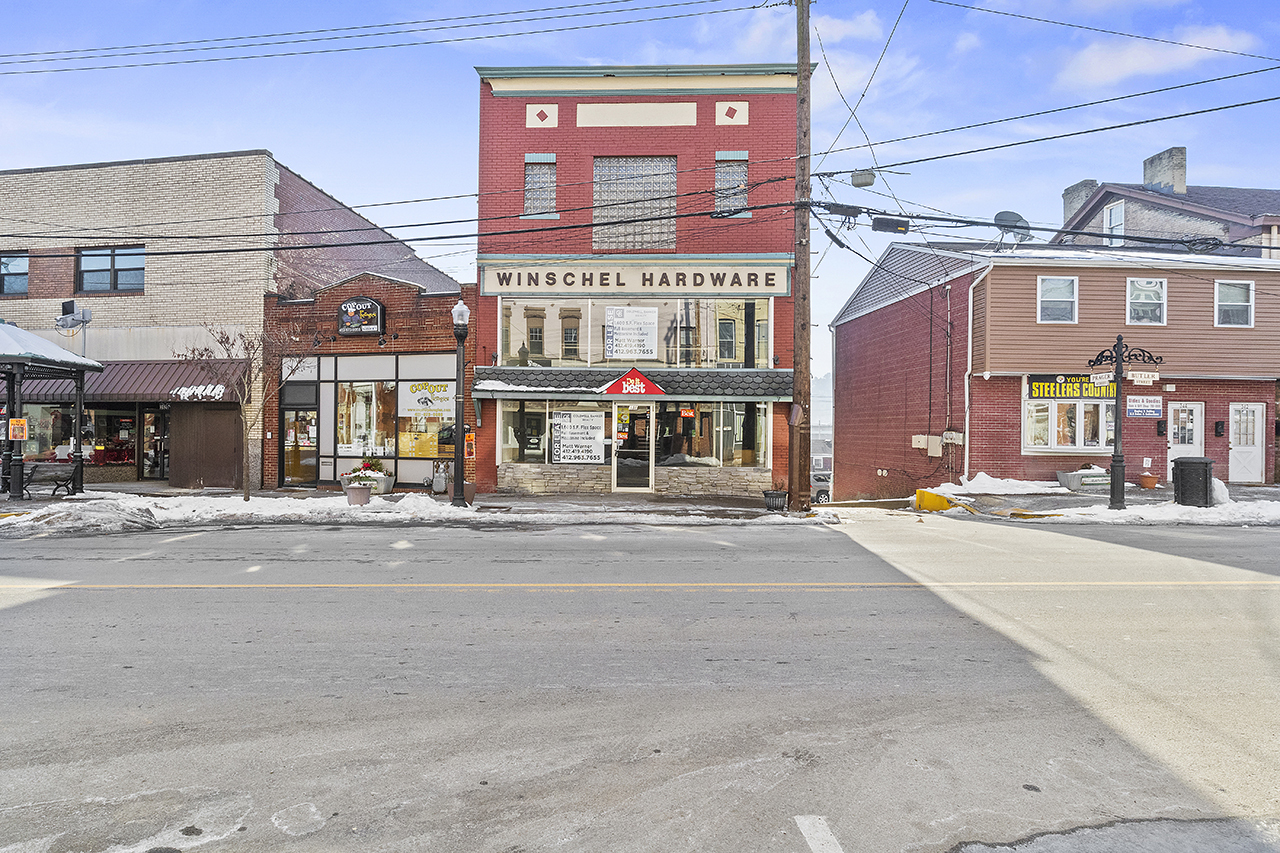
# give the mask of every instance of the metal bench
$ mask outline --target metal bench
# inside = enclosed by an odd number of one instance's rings
[[[30,500],[31,496],[30,487],[33,483],[52,483],[51,497],[57,497],[60,491],[69,496],[73,493],[76,465],[64,463],[57,464],[39,463],[34,463],[24,466],[23,487],[24,496]]]

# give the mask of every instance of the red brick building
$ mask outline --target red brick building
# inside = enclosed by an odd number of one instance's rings
[[[632,491],[678,494],[757,494],[787,479],[786,419],[792,381],[791,323],[796,73],[795,65],[480,68],[480,223],[474,395],[479,402],[477,480],[480,488],[528,492]]]
[[[269,485],[296,486],[334,483],[368,456],[379,460],[398,486],[422,488],[453,459],[452,426],[455,421],[456,343],[450,311],[459,299],[459,288],[452,280],[419,262],[424,269],[404,268],[405,279],[366,272],[320,289],[300,300],[268,295],[265,307],[268,328],[293,330],[304,354],[300,367],[278,384],[279,407],[269,417],[264,445],[264,479]],[[468,340],[468,383],[474,358],[474,340]],[[462,299],[474,303],[474,288],[462,288]]]
[[[1125,343],[1163,358],[1159,365],[1131,364],[1129,369],[1159,374],[1141,386],[1127,377],[1121,389],[1122,442],[1129,481],[1146,470],[1167,481],[1176,457],[1211,457],[1216,478],[1239,483],[1273,483],[1277,384],[1280,363],[1280,262],[1264,259],[1053,247],[998,252],[951,244],[930,246],[899,243],[889,248],[834,321],[834,500],[898,496],[981,472],[1000,478],[1055,481],[1057,472],[1110,464],[1115,418],[1115,385],[1094,385],[1088,362],[1123,336]]]

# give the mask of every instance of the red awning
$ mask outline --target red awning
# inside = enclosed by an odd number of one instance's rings
[[[232,385],[217,383],[210,375],[238,376],[242,373],[224,369],[209,371],[201,363],[179,360],[135,361],[103,362],[103,372],[96,374],[86,374],[84,403],[169,402],[235,402],[238,398]],[[26,380],[22,386],[23,403],[74,403],[74,384],[68,380]],[[212,362],[221,368],[238,366],[236,362],[228,360]]]

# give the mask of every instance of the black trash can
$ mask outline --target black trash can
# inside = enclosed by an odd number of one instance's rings
[[[1208,507],[1212,505],[1212,472],[1213,460],[1205,457],[1184,457],[1173,460],[1173,475],[1174,499],[1177,504],[1187,506]]]
[[[787,507],[788,492],[780,490],[764,490],[765,505],[766,511],[785,511]]]

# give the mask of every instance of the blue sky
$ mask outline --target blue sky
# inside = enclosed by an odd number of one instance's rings
[[[732,0],[668,6],[674,0],[632,0],[584,7],[569,0],[478,0],[468,3],[115,0],[109,3],[68,0],[59,4],[12,3],[6,11],[0,75],[0,169],[262,148],[346,204],[380,204],[364,212],[384,227],[473,217],[474,198],[401,204],[391,202],[471,194],[476,188],[477,65],[692,64],[795,61],[795,14],[792,6],[726,11],[750,5]],[[900,166],[893,164],[1273,97],[1280,70],[897,143],[890,140],[1280,66],[1280,17],[1262,0],[969,0],[972,10],[929,0],[831,0],[814,4],[814,171],[890,166],[871,189],[815,185],[815,196],[861,205],[990,220],[1000,210],[1015,210],[1037,226],[1061,223],[1061,189],[1084,178],[1140,183],[1142,159],[1173,145],[1187,146],[1189,184],[1280,188],[1280,162],[1275,155],[1278,102]],[[828,372],[830,341],[825,328],[868,268],[854,253],[831,246],[815,233],[813,373]],[[17,54],[217,39],[327,29],[342,31],[291,36],[294,44],[125,56],[53,63]],[[462,281],[474,281],[473,243],[419,244],[419,254]],[[326,50],[388,43],[410,46],[250,60],[187,62],[230,55]],[[400,27],[394,36],[331,39],[383,30],[346,28],[477,15],[493,17]],[[846,239],[861,255],[877,257],[889,238],[861,226]],[[167,62],[186,64],[44,73],[48,68]],[[686,17],[551,33],[534,31],[676,15]],[[933,230],[930,235],[993,238],[994,229]],[[445,43],[425,43],[495,33],[529,34]],[[498,13],[571,5],[576,8],[503,16]],[[984,10],[1048,19],[1076,25],[1069,27]],[[405,229],[400,237],[432,233],[430,229]]]

